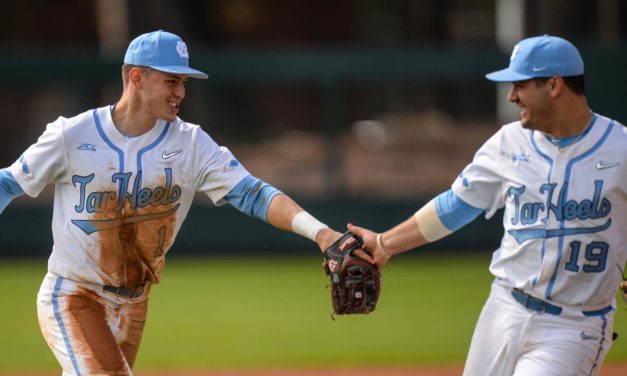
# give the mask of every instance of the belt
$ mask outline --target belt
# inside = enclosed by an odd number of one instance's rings
[[[562,308],[527,294],[518,289],[512,289],[511,293],[515,300],[528,309],[542,313],[546,312],[553,315],[560,315],[562,311]]]
[[[143,284],[145,285],[141,285],[134,287],[119,287],[103,285],[103,290],[114,294],[117,296],[128,298],[136,298],[142,296],[145,290],[145,286],[148,284]]]

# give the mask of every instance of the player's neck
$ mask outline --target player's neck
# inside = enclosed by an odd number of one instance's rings
[[[587,112],[584,116],[571,117],[562,121],[554,122],[554,126],[551,132],[548,132],[552,137],[560,139],[571,137],[581,134],[587,129],[590,124],[592,120],[593,116],[591,112]]]
[[[136,107],[129,103],[129,101],[123,98],[113,107],[112,115],[113,123],[120,133],[126,136],[132,137],[139,136],[147,132],[154,127],[156,120],[155,118],[146,114],[145,112],[134,110]]]
[[[570,103],[554,110],[550,120],[551,124],[547,133],[556,138],[565,138],[578,135],[585,131],[592,121],[593,114],[587,104],[586,100],[582,97],[575,103]]]

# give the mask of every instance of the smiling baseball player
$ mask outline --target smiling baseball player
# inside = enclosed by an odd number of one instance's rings
[[[436,197],[405,222],[380,234],[351,225],[347,228],[361,237],[381,267],[391,256],[439,239],[456,230],[483,213],[489,218],[500,208],[504,208],[503,222],[504,234],[500,246],[493,254],[490,270],[495,277],[490,294],[477,323],[464,370],[466,376],[540,375],[545,376],[596,375],[612,343],[613,320],[616,303],[614,298],[627,257],[627,130],[621,123],[590,111],[585,95],[583,62],[577,49],[565,39],[546,35],[522,40],[514,47],[508,68],[486,75],[489,80],[513,83],[507,99],[519,107],[521,120],[505,125],[482,146],[448,191]]]
[[[15,197],[24,193],[34,197],[49,183],[55,184],[54,210],[52,227],[54,242],[47,273],[40,289],[37,300],[39,324],[44,337],[63,369],[63,375],[131,375],[145,323],[150,286],[159,282],[166,255],[184,221],[196,192],[203,192],[216,204],[228,203],[245,213],[281,229],[294,232],[313,240],[323,250],[341,236],[306,212],[287,196],[268,184],[252,176],[227,148],[218,146],[199,126],[184,122],[177,115],[186,93],[185,84],[188,78],[207,78],[206,74],[189,67],[187,45],[177,36],[162,30],[140,35],[129,44],[122,69],[124,92],[116,104],[90,110],[71,118],[60,118],[49,124],[37,142],[26,150],[10,168],[0,170],[0,212]]]

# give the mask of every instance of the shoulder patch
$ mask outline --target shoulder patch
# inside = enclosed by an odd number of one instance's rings
[[[21,171],[23,175],[29,178],[32,178],[33,176],[32,172],[29,167],[27,162],[26,159],[23,154],[22,154],[19,159],[19,161],[22,165],[22,167]]]
[[[229,163],[225,165],[224,170],[226,172],[234,170],[235,168],[239,166],[239,162],[236,160],[234,159],[229,162]]]

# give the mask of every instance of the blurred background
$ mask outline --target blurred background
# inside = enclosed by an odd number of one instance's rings
[[[518,119],[516,108],[505,101],[508,85],[498,86],[484,79],[485,73],[506,67],[512,47],[521,38],[547,33],[565,37],[579,47],[586,65],[587,93],[593,111],[627,122],[624,87],[627,82],[627,2],[618,0],[387,0],[319,0],[315,1],[257,0],[168,1],[164,0],[95,0],[42,2],[31,0],[6,0],[0,18],[0,165],[9,166],[43,131],[47,123],[61,116],[70,117],[88,109],[115,103],[121,94],[120,68],[128,42],[141,33],[162,29],[181,35],[189,47],[191,66],[208,73],[210,80],[190,80],[180,116],[188,122],[199,124],[219,143],[229,147],[252,173],[280,188],[320,219],[341,230],[348,220],[381,231],[408,217],[435,194],[447,189],[478,148],[501,124]],[[277,250],[310,249],[312,244],[292,234],[282,234],[227,207],[216,208],[200,195],[173,248],[179,254],[220,250],[254,252],[264,248]],[[48,189],[37,199],[19,198],[0,217],[0,255],[48,255],[52,241],[50,231],[52,189]],[[431,247],[489,250],[498,244],[499,218],[486,221],[482,219]]]

